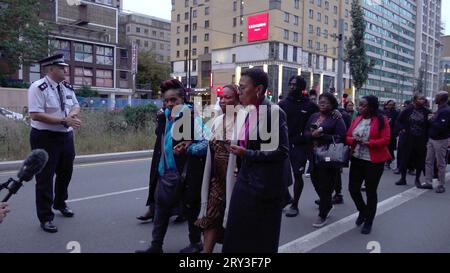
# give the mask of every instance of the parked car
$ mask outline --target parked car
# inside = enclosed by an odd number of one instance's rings
[[[0,115],[4,116],[4,117],[17,120],[23,120],[24,118],[22,114],[16,113],[1,107],[0,108]]]

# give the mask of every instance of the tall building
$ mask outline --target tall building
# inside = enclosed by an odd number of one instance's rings
[[[189,45],[191,40],[191,87],[204,91],[231,83],[238,83],[241,70],[258,66],[269,74],[269,90],[273,93],[275,101],[287,91],[289,78],[294,75],[304,75],[309,83],[309,88],[315,88],[320,92],[336,86],[338,43],[338,23],[340,18],[344,19],[346,27],[345,37],[349,35],[350,15],[350,0],[295,0],[291,1],[269,0],[232,0],[172,0],[172,24],[171,55],[173,76],[187,83],[189,52]],[[350,88],[350,78],[347,66],[344,87]],[[192,12],[192,25],[189,21]]]
[[[441,90],[445,90],[450,91],[450,35],[447,35],[442,37],[442,55],[440,67],[440,82],[439,89]]]
[[[415,0],[393,0],[389,1],[371,0],[364,0],[364,11],[367,24],[365,36],[365,41],[367,48],[367,54],[375,64],[367,82],[358,95],[360,96],[372,94],[378,96],[383,100],[394,99],[398,101],[402,101],[410,98],[415,87],[415,52],[417,5]]]
[[[66,80],[77,88],[88,86],[96,90],[104,97],[110,97],[113,106],[117,97],[125,96],[130,99],[133,91],[133,80],[131,74],[131,47],[119,44],[119,19],[120,0],[86,0],[76,3],[64,0],[56,0],[52,1],[40,0],[40,11],[39,15],[41,19],[49,23],[51,31],[49,35],[50,54],[63,53],[66,61],[70,66],[66,71]],[[19,80],[31,83],[44,76],[44,72],[37,63],[29,66],[22,66],[15,76]]]
[[[170,63],[170,50],[171,32],[170,21],[163,19],[136,13],[127,14],[125,13],[121,13],[120,18],[120,27],[123,28],[125,36],[123,39],[126,40],[126,44],[131,45],[131,43],[136,43],[140,51],[148,52],[149,51],[153,52],[156,56],[157,61],[163,63]]]
[[[441,19],[441,14],[442,10],[441,5],[441,0],[418,0],[417,3],[416,53],[415,57],[416,63],[416,78],[422,78],[424,88],[423,92],[430,98],[434,97],[433,94],[439,90],[439,68],[442,48],[441,43],[442,30]]]

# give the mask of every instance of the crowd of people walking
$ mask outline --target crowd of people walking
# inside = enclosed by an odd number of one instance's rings
[[[433,177],[438,179],[437,193],[444,192],[448,139],[450,135],[450,109],[447,92],[439,92],[435,99],[438,109],[433,114],[427,105],[427,99],[419,93],[414,96],[410,104],[405,103],[402,110],[397,109],[395,101],[389,100],[382,106],[376,96],[365,96],[359,99],[357,105],[347,97],[341,102],[333,92],[324,92],[317,97],[318,91],[308,89],[304,77],[295,76],[290,79],[286,96],[277,105],[267,99],[268,75],[261,70],[253,68],[242,72],[239,85],[226,85],[220,95],[220,111],[210,122],[206,122],[186,99],[186,91],[178,80],[173,79],[164,82],[161,87],[165,104],[157,116],[156,141],[150,172],[149,192],[146,213],[137,218],[142,221],[153,220],[153,239],[149,248],[138,252],[163,253],[163,244],[171,216],[178,215],[178,221],[187,220],[190,245],[179,251],[183,253],[213,252],[217,244],[222,244],[223,253],[272,253],[278,250],[283,209],[286,217],[297,217],[303,209],[299,206],[304,184],[304,174],[309,174],[318,198],[319,213],[312,225],[317,228],[325,226],[334,207],[343,202],[341,174],[344,168],[349,168],[348,190],[359,214],[355,223],[364,235],[371,233],[377,209],[378,198],[377,191],[384,171],[392,170],[401,176],[396,185],[407,185],[407,174],[414,171],[416,187],[423,189],[432,189]],[[392,166],[395,159],[398,166]]]

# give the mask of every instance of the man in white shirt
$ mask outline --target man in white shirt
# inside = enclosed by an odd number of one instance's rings
[[[69,65],[64,62],[63,54],[58,54],[40,61],[41,66],[46,69],[46,76],[32,84],[28,91],[28,106],[31,119],[31,126],[30,141],[32,149],[43,149],[49,154],[49,159],[42,172],[36,175],[36,198],[37,214],[43,230],[47,232],[54,233],[58,231],[53,223],[54,215],[52,208],[60,211],[64,217],[73,217],[74,213],[67,206],[65,202],[68,198],[68,187],[72,176],[75,153],[73,138],[73,128],[77,129],[82,125],[78,117],[80,109],[73,87],[65,81],[65,68]],[[53,179],[56,173],[56,179],[53,193]]]

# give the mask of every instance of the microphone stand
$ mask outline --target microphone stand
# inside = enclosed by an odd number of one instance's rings
[[[10,198],[10,197],[18,192],[18,191],[23,185],[22,181],[18,181],[12,178],[9,178],[7,182],[0,184],[0,191],[4,189],[8,189],[8,193],[2,201],[3,202],[7,202]]]

